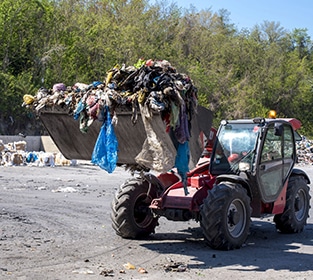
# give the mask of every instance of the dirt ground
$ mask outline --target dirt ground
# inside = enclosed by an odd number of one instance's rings
[[[243,248],[232,251],[215,251],[205,245],[199,224],[194,222],[174,222],[161,218],[155,234],[144,240],[125,240],[116,235],[111,227],[110,216],[110,203],[116,188],[130,176],[123,168],[119,168],[112,174],[108,174],[99,168],[83,162],[76,166],[58,167],[32,167],[28,166],[12,167],[0,167],[0,279],[102,279],[106,278],[115,279],[248,279],[313,279],[313,221],[312,208],[310,212],[311,216],[304,231],[300,234],[284,235],[276,231],[271,217],[253,220],[248,240]],[[304,166],[303,168],[313,180],[313,166]]]

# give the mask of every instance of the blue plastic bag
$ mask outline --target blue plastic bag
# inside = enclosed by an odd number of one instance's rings
[[[180,174],[186,174],[189,170],[189,162],[190,158],[189,151],[189,143],[187,140],[186,142],[182,144],[180,143],[178,144],[177,153],[175,160],[175,166]]]
[[[29,152],[26,157],[26,161],[27,163],[31,163],[36,161],[38,160],[38,156],[34,153],[33,152]]]
[[[80,100],[74,112],[74,118],[76,121],[79,117],[81,112],[85,109],[86,105],[84,104],[83,104],[82,100]]]
[[[106,109],[106,118],[102,125],[96,142],[93,150],[91,162],[97,165],[101,168],[105,170],[109,173],[111,173],[115,170],[117,162],[118,143],[111,120],[110,113],[107,106]]]
[[[175,160],[175,166],[177,169],[179,175],[181,176],[184,187],[185,193],[186,196],[188,194],[187,185],[187,173],[189,170],[189,163],[190,157],[189,142],[187,141],[184,143],[178,143],[177,154]]]

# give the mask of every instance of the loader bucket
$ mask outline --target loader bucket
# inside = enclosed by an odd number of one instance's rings
[[[90,160],[102,123],[95,120],[89,128],[87,133],[82,133],[79,128],[79,121],[75,120],[72,115],[69,115],[67,111],[57,110],[49,108],[42,108],[39,113],[39,117],[54,142],[62,154],[68,159]],[[118,143],[118,164],[136,164],[135,157],[140,153],[143,144],[146,138],[146,134],[141,117],[139,115],[137,123],[134,126],[131,121],[132,112],[128,111],[117,112],[118,119],[118,123],[114,128]],[[197,114],[193,118],[191,124],[190,155],[191,155],[190,168],[195,166],[203,150],[200,143],[199,136],[201,131],[207,136],[209,135],[213,119],[212,112],[204,107],[198,106]],[[153,127],[167,147],[172,150],[175,149],[170,136],[165,131],[165,126],[160,116],[156,115],[153,119]]]

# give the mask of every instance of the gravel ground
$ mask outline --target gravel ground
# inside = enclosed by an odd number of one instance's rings
[[[132,240],[122,239],[114,233],[110,221],[110,203],[116,188],[131,176],[120,167],[111,175],[97,167],[84,163],[80,163],[76,166],[56,167],[35,167],[28,166],[0,167],[0,279],[103,279],[107,277],[113,279],[255,279],[313,279],[313,217],[311,208],[308,224],[302,233],[289,235],[280,234],[276,231],[271,217],[253,220],[248,241],[242,249],[230,251],[215,251],[206,246],[198,222],[174,222],[161,218],[155,234],[144,240]],[[313,178],[313,165],[300,166]]]

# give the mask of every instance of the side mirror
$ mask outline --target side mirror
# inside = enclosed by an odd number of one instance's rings
[[[274,130],[274,135],[277,136],[281,136],[283,135],[284,127],[282,123],[275,123],[274,128],[275,132]]]

